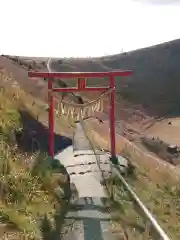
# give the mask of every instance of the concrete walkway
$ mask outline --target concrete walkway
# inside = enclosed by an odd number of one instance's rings
[[[121,239],[110,232],[109,226],[110,216],[104,206],[102,202],[102,198],[106,198],[106,195],[102,186],[100,182],[102,179],[102,171],[106,177],[111,173],[111,170],[109,162],[109,155],[103,152],[99,151],[97,152],[98,158],[100,165],[101,171],[98,166],[96,157],[93,152],[89,143],[84,134],[80,123],[76,123],[76,128],[74,134],[74,145],[67,148],[56,156],[66,168],[71,178],[71,182],[75,185],[78,192],[78,198],[73,204],[73,209],[69,210],[66,218],[65,225],[69,225],[63,230],[67,230],[67,232],[63,237],[64,240],[110,240]]]

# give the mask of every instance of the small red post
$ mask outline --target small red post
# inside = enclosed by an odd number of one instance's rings
[[[85,78],[78,78],[78,87],[77,85],[78,90],[82,90],[85,89],[86,85],[86,82]]]
[[[49,156],[54,157],[54,101],[52,92],[53,88],[52,79],[48,79],[48,95],[49,111],[49,141],[48,145],[49,149],[48,148],[49,152]]]
[[[109,85],[112,90],[110,93],[110,108],[109,112],[110,126],[110,133],[111,149],[111,157],[115,157],[116,155],[115,137],[115,91],[114,80],[114,76],[112,75],[110,75],[109,79],[110,83]]]

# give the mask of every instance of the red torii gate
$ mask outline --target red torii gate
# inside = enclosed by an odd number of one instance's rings
[[[49,113],[49,142],[48,146],[49,150],[49,154],[53,159],[54,155],[54,98],[52,93],[55,92],[68,92],[93,91],[91,92],[100,91],[105,91],[111,89],[110,94],[109,92],[110,98],[110,109],[109,113],[110,127],[111,152],[111,158],[117,157],[116,156],[115,133],[115,88],[114,79],[115,77],[128,76],[132,74],[132,71],[126,70],[128,71],[122,71],[100,72],[35,72],[29,71],[28,74],[29,77],[35,77],[44,78],[48,79],[48,91]],[[56,78],[77,78],[78,80],[77,87],[57,88],[53,88],[53,79]],[[86,84],[86,78],[105,78],[103,77],[108,77],[109,81],[109,86],[107,87],[87,87]]]

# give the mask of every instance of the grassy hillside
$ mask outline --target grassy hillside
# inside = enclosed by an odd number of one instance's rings
[[[179,182],[180,178],[180,173],[179,169],[167,163],[154,159],[143,151],[139,150],[132,144],[122,137],[119,138],[122,140],[118,142],[117,149],[121,156],[125,156],[135,168],[133,174],[125,176],[126,180],[131,186],[140,199],[148,208],[169,237],[174,240],[178,240],[180,236],[180,210],[179,206],[180,202],[180,186]],[[144,215],[137,205],[133,202],[131,197],[125,189],[118,177],[116,177],[107,181],[109,192],[113,195],[113,200],[110,204],[110,211],[114,220],[112,226],[113,231],[119,233],[123,227],[123,229],[131,240],[140,239],[159,239],[155,234],[154,228],[150,228],[151,237],[149,238],[144,236],[146,222],[144,216]],[[90,123],[91,125],[85,124],[87,135],[92,142],[94,147],[99,147],[100,149],[104,149],[106,145],[104,137],[101,132]]]
[[[57,160],[57,166],[52,166],[47,157],[46,150],[46,146],[41,146],[41,141],[34,136],[31,131],[32,126],[32,120],[37,123],[37,118],[38,112],[43,110],[37,101],[17,86],[12,86],[14,81],[5,70],[1,70],[0,75],[0,163],[0,224],[1,222],[0,235],[0,239],[30,239],[47,239],[47,235],[54,239],[60,235],[60,231],[63,221],[62,221],[66,208],[66,202],[61,197],[65,197],[66,201],[70,192],[70,188],[67,173]],[[39,135],[44,134],[42,128],[38,127]],[[41,126],[41,122],[35,124]],[[22,117],[26,116],[26,120]],[[27,126],[24,125],[25,121]]]

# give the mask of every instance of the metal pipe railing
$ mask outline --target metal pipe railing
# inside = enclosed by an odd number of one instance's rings
[[[147,208],[138,197],[134,191],[132,189],[129,184],[128,184],[120,173],[120,169],[117,166],[113,165],[113,169],[121,181],[124,186],[131,196],[136,203],[140,208],[146,217],[149,222],[150,222],[157,233],[161,238],[163,240],[170,240],[170,239],[164,231],[160,226]]]
[[[150,232],[150,228],[149,230],[150,225],[149,225],[150,223],[158,235],[161,239],[162,240],[171,240],[157,222],[156,220],[147,208],[142,202],[130,186],[123,177],[120,172],[121,172],[118,166],[114,165],[110,163],[112,168],[112,172],[114,169],[115,174],[118,176],[121,181],[123,185],[126,189],[132,198],[134,202],[138,205],[147,220],[147,222],[145,228],[145,232],[143,238],[143,240],[148,240],[149,238]],[[86,136],[90,144],[95,155],[96,155],[96,151],[92,142],[88,135],[85,132],[83,121],[81,121],[81,125]],[[99,160],[97,157],[97,161]],[[97,164],[99,165],[98,162]]]

